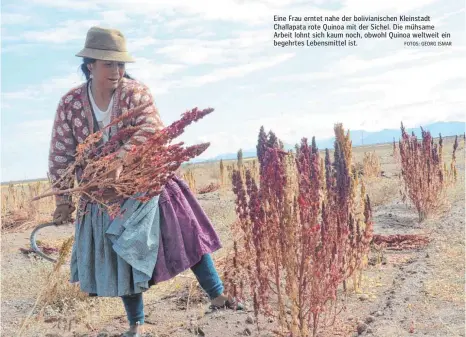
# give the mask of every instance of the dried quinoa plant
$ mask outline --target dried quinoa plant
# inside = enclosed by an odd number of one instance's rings
[[[21,326],[18,333],[18,336],[21,336],[29,321],[34,312],[39,304],[41,304],[43,309],[48,303],[56,298],[56,291],[59,286],[58,281],[62,279],[56,276],[60,273],[60,268],[64,265],[71,251],[74,240],[73,236],[65,240],[62,245],[59,251],[59,256],[53,268],[48,275],[46,280],[45,285],[40,292],[33,307]]]
[[[371,152],[365,152],[364,154],[363,163],[363,167],[364,177],[371,178],[379,177],[381,172],[381,167],[379,158],[375,152],[375,151]]]
[[[129,118],[135,118],[141,114],[147,106],[147,104],[130,110],[114,120],[106,128],[92,134],[78,147],[75,161],[55,184],[74,179],[74,173],[79,169],[82,173],[78,188],[62,190],[56,188],[51,192],[43,194],[32,200],[37,200],[44,197],[61,194],[84,196],[106,207],[110,215],[114,217],[120,215],[120,205],[119,201],[123,198],[134,198],[144,202],[161,193],[164,185],[175,173],[182,163],[203,153],[208,147],[210,143],[204,143],[184,148],[182,143],[171,144],[172,140],[181,135],[186,127],[192,123],[198,121],[214,110],[210,108],[202,110],[196,108],[184,113],[181,119],[154,133],[145,133],[145,141],[137,145],[132,145],[130,152],[131,161],[122,161],[118,156],[120,144],[125,142],[138,131],[144,131],[142,127],[129,126],[121,129],[106,143],[102,145],[100,141],[104,130]],[[124,163],[123,169],[118,180],[109,178],[109,174],[117,167]],[[110,199],[103,197],[105,192],[109,190],[113,192],[114,197]]]
[[[193,193],[196,193],[196,182],[193,170],[189,169],[188,168],[184,174],[183,173],[183,178],[187,183],[190,189]]]

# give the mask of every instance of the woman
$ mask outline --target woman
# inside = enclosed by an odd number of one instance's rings
[[[144,315],[142,294],[155,284],[169,279],[191,267],[201,286],[209,296],[213,308],[243,309],[242,305],[223,293],[223,286],[209,254],[221,248],[220,241],[211,223],[183,181],[176,177],[169,181],[160,195],[145,203],[130,199],[122,201],[122,208],[126,209],[124,217],[111,220],[106,212],[101,210],[98,205],[85,197],[79,199],[71,266],[71,282],[79,282],[81,290],[93,296],[122,297],[130,327],[124,336],[140,336],[140,326],[144,323]],[[85,47],[76,56],[83,58],[82,70],[88,81],[67,92],[59,102],[53,127],[49,158],[49,171],[52,182],[56,181],[73,161],[77,145],[84,142],[87,136],[105,126],[130,108],[153,101],[149,89],[126,74],[125,63],[134,61],[127,51],[124,36],[118,30],[93,27],[87,33]],[[132,125],[141,126],[141,131],[132,136],[130,140],[119,149],[118,156],[123,163],[130,158],[126,151],[130,145],[145,141],[144,137],[161,129],[163,125],[155,105],[151,104],[140,117],[131,121]],[[71,195],[56,196],[56,208],[53,219],[56,224],[66,223],[75,209]],[[106,141],[127,124],[121,123],[106,130],[102,142]],[[59,189],[72,188],[73,181],[60,182]],[[120,164],[110,175],[117,180],[122,168]],[[78,181],[82,172],[82,168],[76,171]]]

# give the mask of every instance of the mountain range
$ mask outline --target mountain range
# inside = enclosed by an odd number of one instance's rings
[[[383,129],[379,131],[371,132],[363,130],[350,130],[350,136],[353,146],[370,145],[388,143],[399,140],[401,133],[400,129]],[[430,131],[433,137],[437,137],[441,134],[444,137],[459,135],[463,135],[465,132],[465,122],[453,121],[455,122],[438,122],[422,126],[423,129]],[[190,163],[226,160],[237,159],[237,152],[234,153],[224,153],[208,159],[193,159]],[[316,139],[316,144],[319,149],[324,149],[326,148],[333,149],[334,137],[324,139]],[[255,146],[248,149],[242,149],[243,154],[243,158],[256,157],[256,152]],[[408,133],[414,132],[419,138],[421,135],[421,127],[416,127],[414,128],[405,128]],[[286,150],[294,149],[295,144],[291,144],[283,143]],[[312,136],[308,137],[310,142]]]

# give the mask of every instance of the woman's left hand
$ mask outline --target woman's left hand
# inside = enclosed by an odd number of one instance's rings
[[[113,170],[108,173],[108,177],[116,181],[118,180],[120,176],[122,171],[123,171],[123,164],[119,163]]]
[[[115,163],[116,165],[113,170],[110,171],[108,177],[109,177],[116,181],[118,180],[123,170],[123,167],[131,165],[134,161],[135,160],[135,156],[134,154],[130,152],[124,151],[119,156],[118,155]]]

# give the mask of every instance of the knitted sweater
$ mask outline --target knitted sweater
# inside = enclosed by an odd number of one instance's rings
[[[59,101],[52,130],[52,137],[49,152],[49,175],[52,183],[56,182],[65,172],[69,165],[74,162],[77,146],[82,143],[94,130],[94,119],[87,88],[88,81],[67,92]],[[149,101],[153,102],[153,98],[148,87],[134,80],[123,78],[115,92],[111,116],[111,121],[131,109]],[[129,124],[136,126],[143,126],[143,128],[133,135],[129,141],[119,150],[123,152],[130,149],[132,145],[145,141],[145,137],[150,133],[154,133],[164,127],[157,109],[153,103],[138,116],[127,122],[121,122],[110,128],[110,134],[113,135]],[[73,203],[71,196],[65,195],[56,196],[56,205]],[[62,181],[56,188],[61,190],[74,187],[74,180]]]

